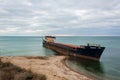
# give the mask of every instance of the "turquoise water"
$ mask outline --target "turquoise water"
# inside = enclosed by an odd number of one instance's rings
[[[57,37],[56,41],[58,42],[65,43],[69,43],[73,44],[78,45],[89,43],[96,43],[101,44],[101,45],[106,47],[106,48],[101,57],[100,62],[90,61],[91,60],[86,60],[80,59],[82,60],[71,59],[67,61],[67,65],[68,65],[75,70],[83,74],[94,77],[100,80],[120,80],[120,50],[120,37],[101,37],[81,37],[77,36],[79,37]],[[39,36],[35,37],[35,36],[28,37],[24,36],[17,37],[19,36],[11,36],[9,37],[5,36],[1,36],[0,39],[0,56],[40,56],[49,56],[57,54],[57,53],[53,51],[42,47],[42,38],[44,37]]]
[[[42,45],[42,37],[25,37],[19,36],[21,37],[13,36],[11,37],[0,37],[0,55],[3,56],[48,56],[56,54],[56,53],[51,50],[43,48]]]

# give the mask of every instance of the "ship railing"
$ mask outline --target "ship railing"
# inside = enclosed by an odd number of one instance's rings
[[[87,46],[91,46],[100,47],[102,46],[99,44],[93,44],[87,43]]]
[[[81,48],[85,48],[85,46],[83,45],[78,46]]]

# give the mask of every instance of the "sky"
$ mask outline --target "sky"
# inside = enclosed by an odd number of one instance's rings
[[[67,36],[120,36],[120,0],[0,0],[0,36],[37,36],[48,35]]]

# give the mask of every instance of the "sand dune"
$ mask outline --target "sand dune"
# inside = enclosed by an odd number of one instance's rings
[[[84,75],[79,74],[73,71],[67,67],[65,65],[63,61],[64,61],[65,57],[66,56],[59,56],[43,57],[38,56],[34,57],[15,57],[11,56],[13,57],[1,57],[1,61],[4,62],[9,62],[19,67],[23,68],[27,70],[30,70],[34,73],[41,74],[45,74],[47,76],[47,80],[94,80],[92,79],[91,79]]]

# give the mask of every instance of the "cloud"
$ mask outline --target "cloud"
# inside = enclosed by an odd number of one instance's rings
[[[118,0],[73,0],[23,0],[25,1],[17,0],[1,0],[0,3],[0,35],[120,35],[120,9],[120,1]]]

